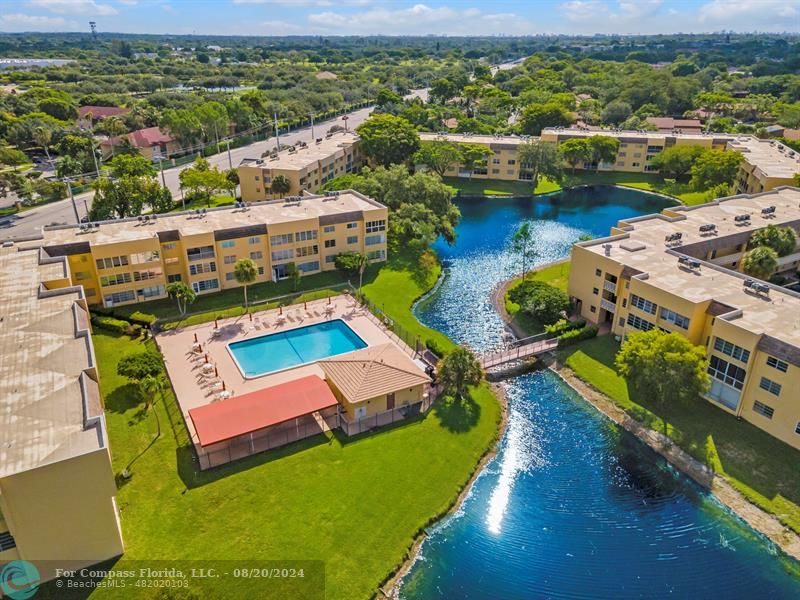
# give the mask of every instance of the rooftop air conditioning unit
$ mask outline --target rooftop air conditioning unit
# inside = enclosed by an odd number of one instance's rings
[[[603,244],[604,251],[606,256],[610,256],[611,251],[612,247],[612,244],[606,243],[608,244]]]

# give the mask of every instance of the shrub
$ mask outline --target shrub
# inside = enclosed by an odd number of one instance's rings
[[[91,323],[97,328],[117,333],[128,335],[132,337],[140,337],[142,330],[142,325],[137,323],[133,324],[127,321],[115,318],[111,316],[95,314],[91,317]]]
[[[586,325],[586,321],[582,319],[575,321],[570,321],[563,319],[561,319],[551,325],[545,325],[545,331],[550,334],[557,335],[576,329],[583,329]]]
[[[425,341],[425,345],[427,349],[437,356],[441,358],[445,355],[445,351],[441,347],[435,339],[430,338]]]
[[[565,347],[584,340],[596,337],[599,330],[598,326],[593,325],[582,329],[573,329],[562,334],[559,337],[558,347]]]
[[[508,292],[508,299],[520,306],[522,310],[544,325],[556,322],[562,312],[568,310],[570,306],[569,298],[566,293],[552,285],[536,280],[526,280]]]

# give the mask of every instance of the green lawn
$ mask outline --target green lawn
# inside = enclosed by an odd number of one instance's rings
[[[787,526],[800,534],[800,452],[744,421],[740,421],[700,398],[689,406],[661,406],[632,390],[612,366],[619,344],[610,336],[602,336],[561,352],[561,359],[581,378],[609,397],[636,419],[659,431],[665,432],[691,455],[707,464],[720,474],[753,503],[776,515]]]
[[[471,179],[455,177],[446,177],[442,180],[457,191],[464,195],[499,195],[530,196],[532,192],[532,187],[530,183],[520,181],[483,179],[477,178]],[[560,189],[559,185],[543,178],[539,183],[536,189],[536,193],[546,193]]]
[[[209,204],[203,201],[187,202],[181,202],[178,200],[175,207],[169,212],[181,212],[185,210],[192,210],[200,208],[212,208],[220,206],[232,206],[236,200],[233,196],[227,195],[213,195]]]
[[[116,364],[124,355],[141,350],[148,342],[97,332],[94,336],[115,473],[119,474],[132,460],[131,479],[121,485],[117,497],[127,552],[115,567],[123,570],[128,559],[317,559],[325,561],[326,597],[337,599],[370,598],[387,575],[403,560],[416,534],[436,516],[447,510],[468,480],[477,463],[496,438],[501,413],[499,404],[488,385],[475,389],[470,400],[458,403],[443,398],[422,418],[352,439],[338,433],[319,436],[204,473],[195,472],[185,429],[172,395],[158,401],[150,413],[144,413],[135,388],[116,375]],[[410,310],[411,303],[435,282],[440,269],[421,272],[415,255],[401,255],[371,272],[363,291],[398,323],[420,336],[435,336],[450,346],[449,339],[418,324]],[[257,582],[248,582],[236,590],[258,598]],[[157,415],[164,433],[153,444]],[[224,589],[218,588],[204,594],[220,597]]]
[[[528,336],[540,333],[544,330],[542,324],[520,310],[521,306],[508,299],[508,292],[522,284],[522,278],[520,277],[509,285],[504,299],[506,310],[511,318],[513,324]],[[571,265],[570,261],[564,261],[527,274],[526,279],[543,281],[566,292],[569,279]]]

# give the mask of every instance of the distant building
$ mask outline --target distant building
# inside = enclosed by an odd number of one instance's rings
[[[784,138],[788,140],[800,140],[800,129],[792,129],[786,128],[781,125],[773,125],[766,128],[767,136],[773,138]]]
[[[104,158],[113,155],[113,148],[122,144],[124,139],[128,140],[133,148],[137,149],[142,156],[151,160],[154,156],[160,156],[168,158],[181,151],[181,147],[171,135],[157,127],[152,127],[134,131],[124,135],[109,138],[99,144]]]
[[[692,134],[701,133],[703,129],[702,123],[697,119],[675,119],[671,117],[648,117],[646,121],[656,127],[657,131],[661,133],[671,133],[676,132]]]
[[[45,59],[23,58],[0,58],[0,69],[28,69],[36,67],[63,66],[75,62],[74,60],[68,59]]]
[[[78,111],[78,126],[84,129],[90,128],[103,119],[113,116],[122,116],[130,113],[131,109],[119,107],[101,106],[81,106]]]

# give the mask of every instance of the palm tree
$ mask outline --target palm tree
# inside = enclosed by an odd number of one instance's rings
[[[196,299],[197,295],[195,291],[184,283],[182,282],[175,282],[168,285],[166,289],[168,295],[176,300],[176,301],[181,317],[185,315],[189,304],[193,303]]]
[[[291,279],[293,283],[293,291],[297,291],[298,286],[302,277],[302,273],[297,267],[295,263],[288,263],[287,266],[287,274]]]
[[[272,180],[271,188],[273,193],[281,195],[285,194],[289,192],[291,188],[291,183],[287,177],[283,175],[276,175]]]
[[[52,139],[52,130],[43,126],[39,126],[34,130],[33,135],[34,140],[38,145],[42,147],[52,168],[53,164],[49,151],[49,145]]]
[[[127,128],[121,119],[117,116],[110,116],[102,121],[102,128],[107,135],[111,138],[119,136],[127,132]],[[113,157],[115,144],[111,143],[111,151]]]
[[[468,394],[468,387],[478,385],[484,376],[480,363],[471,351],[459,346],[447,354],[440,362],[438,366],[438,376],[446,392],[461,400]]]
[[[162,374],[154,376],[149,375],[142,379],[139,383],[140,390],[145,398],[145,411],[148,411],[151,406],[155,403],[155,399],[157,395],[162,397],[167,388],[167,384]],[[156,438],[160,437],[161,433],[160,420],[157,411],[154,411],[157,425],[157,431]]]
[[[522,276],[525,280],[527,269],[527,259],[532,250],[533,240],[533,232],[530,227],[530,223],[525,221],[512,236],[512,249],[521,255],[522,263]]]
[[[246,311],[248,307],[247,290],[247,286],[256,280],[258,271],[255,262],[248,258],[244,258],[237,261],[234,266],[234,276],[237,282],[243,285],[244,291],[244,302]]]
[[[742,262],[742,270],[747,274],[760,279],[768,280],[778,270],[778,253],[773,249],[766,246],[760,246],[747,252],[744,256]]]

